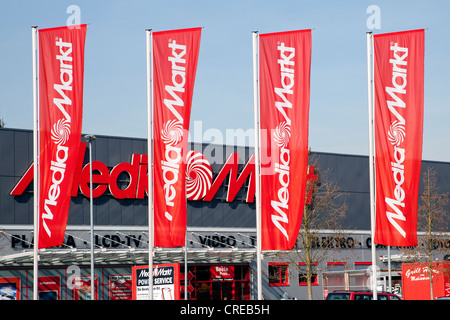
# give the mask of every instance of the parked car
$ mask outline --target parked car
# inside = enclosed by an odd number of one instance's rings
[[[327,295],[326,300],[373,300],[373,291],[350,291],[342,290],[340,291],[336,291],[332,292]],[[383,292],[377,292],[377,300],[401,300],[401,298],[395,294]]]

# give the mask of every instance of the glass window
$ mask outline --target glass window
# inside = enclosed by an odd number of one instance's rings
[[[330,271],[345,271],[346,263],[342,262],[327,262],[327,270]]]
[[[372,264],[371,262],[355,262],[354,265],[354,269],[357,270],[368,270],[366,269],[371,268]]]
[[[350,300],[350,293],[329,293],[326,299],[329,300]]]
[[[299,263],[299,285],[304,286],[308,285],[307,284],[306,264],[302,263]],[[319,285],[318,279],[318,275],[315,273],[312,274],[311,284],[314,285]],[[314,272],[314,267],[317,266],[317,263],[313,263],[312,266]]]
[[[288,264],[280,263],[269,263],[268,267],[269,275],[269,285],[272,286],[287,286],[289,285],[289,281]]]

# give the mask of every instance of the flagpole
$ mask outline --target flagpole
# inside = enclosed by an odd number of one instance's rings
[[[39,223],[38,219],[39,215],[39,164],[38,159],[39,143],[38,130],[39,126],[38,117],[38,82],[37,59],[37,26],[32,26],[32,59],[33,81],[33,141],[34,139],[33,148],[34,178],[34,195],[33,199],[34,203],[34,224],[33,259],[33,300],[38,300],[38,269],[39,251],[38,247],[39,237]]]
[[[377,300],[377,283],[376,260],[376,251],[374,239],[375,239],[375,196],[374,165],[374,149],[373,132],[374,128],[373,109],[373,38],[372,32],[366,32],[367,40],[367,62],[368,84],[368,108],[369,130],[369,167],[370,175],[369,173],[370,189],[370,205],[371,227],[371,242],[372,264],[372,281],[373,299]]]
[[[90,181],[90,243],[91,241],[90,249],[91,257],[90,261],[91,275],[91,300],[95,300],[95,271],[94,267],[95,261],[95,255],[94,257],[95,252],[94,231],[93,208],[93,190],[92,171],[93,173],[92,166],[92,142],[97,138],[91,134],[89,135],[85,135],[85,139],[89,144],[89,163],[90,171],[89,169]]]
[[[257,299],[262,301],[262,289],[261,244],[261,232],[260,193],[260,163],[259,156],[259,117],[258,113],[259,107],[258,82],[259,81],[258,72],[258,32],[254,30],[252,34],[253,50],[253,82],[254,104],[254,116],[255,138],[254,156],[255,158],[255,192],[256,214],[256,221],[257,237],[256,241],[257,279]]]
[[[185,256],[184,267],[184,300],[188,300],[188,293],[187,288],[188,283],[187,283],[188,265],[188,247],[187,249],[188,243],[187,236],[187,232],[186,230],[185,237],[185,253],[184,251]]]
[[[149,249],[148,257],[149,263],[148,267],[149,279],[149,300],[153,300],[153,254],[154,238],[153,221],[154,217],[153,212],[153,157],[152,137],[153,129],[153,119],[152,115],[153,109],[152,80],[153,73],[152,72],[152,33],[151,29],[146,29],[147,69],[147,95],[148,117],[148,167],[148,213],[149,235],[149,243],[148,245]]]

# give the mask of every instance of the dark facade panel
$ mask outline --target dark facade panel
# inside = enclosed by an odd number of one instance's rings
[[[93,141],[93,162],[95,158],[95,160],[100,161],[104,163],[108,166],[110,161],[109,157],[108,146],[108,139],[105,137],[97,137],[95,141],[94,143]],[[88,151],[86,149],[85,162],[87,162],[89,158]]]
[[[98,198],[97,197],[94,201],[95,207],[95,215],[97,218],[96,223],[99,224],[108,223],[109,221],[109,210],[110,210],[108,197],[103,196]]]
[[[340,191],[347,192],[369,192],[369,174],[368,157],[352,155],[344,155],[323,153],[315,152],[312,156],[318,158],[319,164],[319,169],[323,171],[324,173],[329,172],[330,180],[339,182]]]
[[[82,197],[71,198],[71,202],[70,213],[68,219],[68,224],[73,225],[85,225],[87,221],[84,221],[84,207],[83,203],[87,200]],[[98,211],[100,206],[96,205],[95,204],[96,211]]]
[[[17,131],[14,135],[14,147],[10,149],[10,152],[14,152],[14,175],[21,175],[21,171],[23,167],[28,167],[32,163],[33,155],[33,136],[26,132],[21,131]]]
[[[348,207],[347,216],[344,222],[344,228],[352,230],[370,230],[370,214],[369,210],[370,206],[370,198],[369,193],[358,193],[352,192],[346,194],[345,199]]]
[[[121,162],[123,162],[122,159],[120,139],[118,138],[110,138],[106,140],[107,146],[107,155],[106,162],[103,162],[109,167],[111,167]],[[96,141],[96,145],[101,143]],[[127,156],[131,156],[130,154]]]
[[[14,153],[15,147],[15,132],[8,130],[0,129],[1,134],[0,143],[0,155],[1,159],[0,164],[0,176],[13,176],[14,172],[15,152]]]
[[[9,195],[9,191],[10,187],[13,182],[13,177],[4,176],[0,176],[0,224],[14,224],[19,223],[15,220],[26,220],[25,216],[27,212],[21,211],[16,213],[15,208],[15,202],[13,197]]]

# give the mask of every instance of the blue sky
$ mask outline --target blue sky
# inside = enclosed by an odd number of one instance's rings
[[[450,63],[446,62],[450,54],[449,36],[450,22],[450,1],[362,1],[292,1],[288,0],[270,1],[157,0],[153,1],[42,1],[1,1],[0,6],[0,116],[10,128],[32,129],[32,83],[31,26],[36,25],[43,28],[65,25],[70,15],[66,11],[71,4],[80,7],[81,23],[89,23],[86,40],[83,132],[97,134],[146,138],[147,132],[145,29],[150,28],[156,31],[203,26],[202,36],[191,118],[191,129],[200,123],[202,131],[191,134],[193,140],[205,139],[208,133],[222,134],[225,140],[227,131],[253,129],[252,31],[256,30],[260,33],[312,28],[312,55],[309,141],[313,151],[358,154],[368,155],[366,45],[367,20],[371,14],[365,13],[369,5],[376,5],[380,8],[381,28],[371,31],[379,33],[426,28],[424,137],[423,160],[450,161]]]

